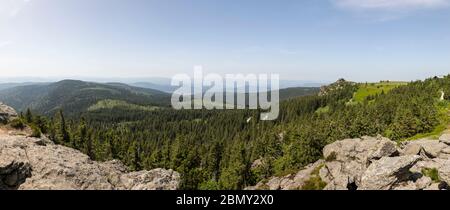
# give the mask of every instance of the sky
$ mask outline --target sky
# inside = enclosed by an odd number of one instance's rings
[[[282,79],[317,81],[333,81],[339,78],[357,81],[399,80],[408,81],[450,73],[450,0],[62,0],[0,0],[0,77],[58,77],[62,78],[85,77],[171,77],[178,73],[192,73],[194,66],[201,65],[206,73],[243,73],[278,73]]]

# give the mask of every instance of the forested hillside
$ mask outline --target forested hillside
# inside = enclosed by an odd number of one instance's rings
[[[341,80],[328,88],[323,88],[321,94],[290,99],[281,103],[281,115],[276,122],[259,121],[259,110],[210,111],[204,110],[186,110],[176,111],[169,109],[148,110],[143,108],[124,106],[100,106],[78,117],[64,117],[65,111],[59,111],[49,120],[30,113],[23,114],[23,119],[34,125],[35,129],[46,133],[56,142],[81,150],[96,160],[120,159],[134,170],[158,168],[170,168],[182,173],[182,189],[241,189],[274,175],[282,175],[294,171],[321,158],[323,146],[341,139],[380,134],[398,141],[419,135],[430,135],[437,132],[448,123],[448,105],[449,95],[445,94],[445,101],[440,100],[441,92],[450,93],[450,76],[443,78],[435,78],[413,82],[384,91],[369,94],[357,101],[352,100],[362,85]]]
[[[44,83],[30,84],[24,83],[10,84],[0,84],[0,101],[7,103],[18,111],[24,111],[28,108],[43,115],[50,116],[54,115],[59,109],[63,109],[65,114],[72,115],[78,115],[81,113],[86,112],[92,109],[96,109],[100,106],[113,106],[119,103],[123,108],[126,103],[128,107],[140,107],[148,110],[152,110],[157,107],[162,108],[170,108],[171,94],[157,90],[132,86],[121,83],[98,83],[73,80],[64,80],[56,83]],[[297,97],[316,94],[320,88],[310,87],[297,87],[280,90],[280,100],[284,100]],[[235,99],[238,94],[244,94],[247,99],[249,94],[240,93],[235,93]]]
[[[0,100],[15,108],[16,110],[23,111],[29,108],[43,115],[52,115],[62,108],[68,115],[74,115],[87,110],[91,106],[101,100],[111,99],[112,100],[123,100],[133,104],[155,106],[163,106],[168,107],[170,104],[170,95],[156,90],[134,87],[118,83],[104,84],[71,80],[66,80],[55,83],[18,86],[0,91]]]

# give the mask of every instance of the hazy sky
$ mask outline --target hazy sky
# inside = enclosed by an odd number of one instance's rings
[[[374,81],[383,79],[400,80],[410,80],[450,73],[450,0],[0,0],[0,77],[33,76],[70,77],[79,76],[102,77],[145,77],[160,76],[169,77],[176,73],[191,73],[194,65],[203,65],[206,71],[220,73],[278,73],[284,79],[331,81],[341,77],[357,81]]]

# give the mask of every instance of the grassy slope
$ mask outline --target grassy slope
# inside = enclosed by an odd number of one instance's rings
[[[106,99],[107,100],[102,100],[93,105],[88,108],[88,111],[94,111],[102,109],[109,109],[120,108],[134,110],[153,111],[160,109],[158,108],[160,107],[152,106],[147,106],[132,104],[125,101],[120,100],[116,100]]]
[[[408,84],[406,83],[408,82],[381,82],[377,83],[365,83],[359,84],[359,88],[358,91],[354,94],[353,101],[356,102],[362,102],[369,96],[375,96],[373,95],[381,94],[382,92],[386,93],[397,87]]]
[[[348,104],[362,102],[369,96],[374,96],[383,92],[386,93],[400,86],[407,85],[407,82],[380,82],[378,83],[363,83],[359,84],[359,89],[355,92],[352,101]],[[429,139],[437,139],[445,132],[450,132],[450,103],[445,101],[443,102],[437,102],[436,105],[440,115],[440,124],[432,131],[428,133],[424,133],[418,134],[410,138],[401,141],[406,141],[422,139],[426,138]],[[327,111],[325,110],[317,110],[320,111]]]

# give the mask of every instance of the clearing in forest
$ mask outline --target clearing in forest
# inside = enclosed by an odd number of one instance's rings
[[[359,86],[358,90],[354,93],[353,100],[351,101],[358,102],[363,102],[366,98],[370,96],[374,96],[378,94],[387,93],[393,89],[408,84],[407,82],[401,82],[381,81],[383,82],[373,83],[363,83],[359,84]]]

